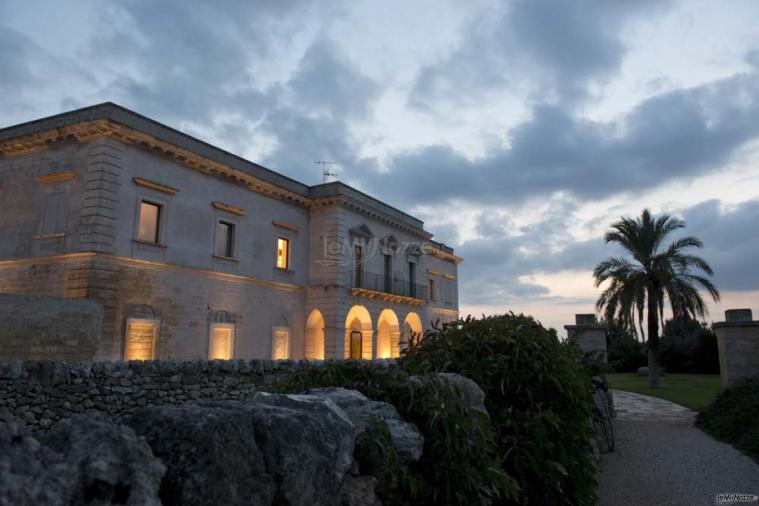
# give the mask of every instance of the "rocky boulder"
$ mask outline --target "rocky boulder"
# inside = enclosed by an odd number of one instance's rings
[[[455,373],[438,373],[437,377],[448,383],[454,385],[459,391],[467,406],[487,414],[487,410],[485,406],[485,394],[478,384],[474,381],[462,375]]]
[[[152,454],[148,446],[130,428],[81,416],[58,422],[40,442],[30,435],[26,429],[17,425],[0,425],[0,505],[42,505],[85,504],[97,506],[116,505],[160,505],[158,490],[165,468]]]
[[[10,424],[0,424],[0,506],[51,505],[66,504],[68,498],[72,496],[72,484],[77,480],[76,469],[69,466],[62,455],[40,444],[23,425],[14,423]]]
[[[64,456],[70,467],[76,470],[76,478],[70,504],[107,505],[116,504],[157,506],[161,504],[157,493],[166,468],[153,455],[147,444],[128,427],[105,421],[99,421],[83,415],[78,415],[58,422],[43,438],[42,442]]]
[[[403,461],[407,463],[418,461],[421,457],[424,444],[424,438],[415,425],[402,419],[394,406],[385,402],[371,400],[359,392],[338,387],[311,389],[307,394],[332,401],[343,410],[357,428],[359,433],[364,432],[372,419],[380,419],[386,424],[394,447]]]
[[[137,411],[127,423],[139,434],[145,437],[155,455],[162,459],[168,468],[160,489],[160,496],[164,505],[251,504],[272,504],[276,487],[273,476],[267,472],[262,451],[257,446],[253,421],[247,410],[237,410],[220,407],[185,404],[177,406],[148,406]]]
[[[277,479],[277,504],[302,505],[326,505],[339,503],[341,485],[346,472],[352,467],[354,445],[357,429],[345,413],[330,400],[308,395],[290,395],[258,393],[254,398],[252,413],[255,421],[256,435],[265,457],[267,468]]]

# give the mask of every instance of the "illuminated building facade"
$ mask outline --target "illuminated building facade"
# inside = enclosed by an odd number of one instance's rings
[[[0,130],[0,292],[92,299],[103,305],[103,327],[93,355],[81,357],[112,360],[166,358],[376,358],[397,356],[408,335],[428,329],[433,321],[447,322],[458,318],[458,258],[450,248],[433,240],[421,221],[338,181],[310,187],[236,156],[114,104],[106,103]]]

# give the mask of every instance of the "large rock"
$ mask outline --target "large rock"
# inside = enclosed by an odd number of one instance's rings
[[[346,475],[343,481],[341,492],[341,506],[382,506],[381,502],[377,497],[375,491],[377,484],[377,479],[372,476],[358,476]]]
[[[256,436],[264,454],[268,470],[277,477],[278,487],[277,494],[278,504],[301,505],[327,505],[339,503],[341,484],[346,473],[352,466],[354,445],[357,429],[345,413],[330,400],[308,395],[289,395],[258,393],[254,398],[252,414],[255,420]]]
[[[131,428],[79,415],[59,422],[43,437],[42,442],[64,456],[70,468],[76,470],[76,478],[73,482],[74,488],[68,504],[109,505],[114,504],[160,506],[158,494],[160,483],[166,469],[153,455],[145,441],[138,437]]]
[[[403,461],[408,463],[418,461],[423,453],[424,439],[422,435],[414,424],[407,422],[402,419],[394,406],[389,403],[371,400],[359,392],[338,387],[311,389],[308,394],[330,400],[342,409],[358,429],[359,433],[364,432],[372,419],[380,419],[386,424],[394,447]]]
[[[254,504],[272,504],[276,487],[272,475],[267,472],[263,455],[256,442],[256,435],[252,419],[246,410],[238,410],[219,407],[186,404],[177,406],[149,406],[138,410],[128,422],[138,434],[144,436],[155,454],[169,467],[161,486],[160,497],[165,505],[196,505],[219,504],[231,505]]]
[[[116,505],[160,505],[158,490],[165,468],[152,454],[147,445],[130,428],[81,416],[59,422],[40,442],[31,436],[25,428],[14,424],[0,425],[0,506],[85,504],[96,506]]]
[[[0,506],[53,505],[68,504],[73,491],[71,485],[77,481],[77,470],[71,467],[61,454],[41,445],[39,441],[32,437],[26,427],[13,422],[12,424],[0,424]]]
[[[474,381],[462,375],[455,373],[438,373],[437,377],[457,387],[467,406],[487,414],[485,403],[485,394],[478,384]]]

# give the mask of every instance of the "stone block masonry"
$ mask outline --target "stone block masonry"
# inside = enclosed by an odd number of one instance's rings
[[[103,306],[98,301],[90,300],[0,293],[0,361],[16,359],[37,360],[78,360],[85,356],[93,357],[100,339],[103,316]]]
[[[181,404],[188,401],[203,399],[250,400],[260,386],[271,382],[282,374],[308,366],[318,366],[322,361],[300,361],[240,360],[224,361],[191,360],[182,361],[82,362],[77,363],[18,361],[0,364],[0,422],[20,420],[36,430],[45,430],[58,420],[82,413],[87,414],[100,413],[114,421],[119,421],[135,412],[139,408],[147,405]]]
[[[725,311],[725,321],[713,323],[713,328],[717,337],[720,366],[721,382],[723,387],[728,387],[742,379],[759,375],[759,321],[752,320],[752,313],[750,309],[734,309]]]

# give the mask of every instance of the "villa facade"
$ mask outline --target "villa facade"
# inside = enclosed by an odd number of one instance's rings
[[[395,358],[409,335],[458,318],[458,265],[461,261],[450,248],[433,240],[421,221],[338,181],[310,187],[236,156],[114,104],[106,103],[0,130],[0,292],[94,300],[103,305],[102,332],[94,342],[75,343],[84,358],[107,360],[190,358]],[[42,352],[56,353],[55,345]]]

